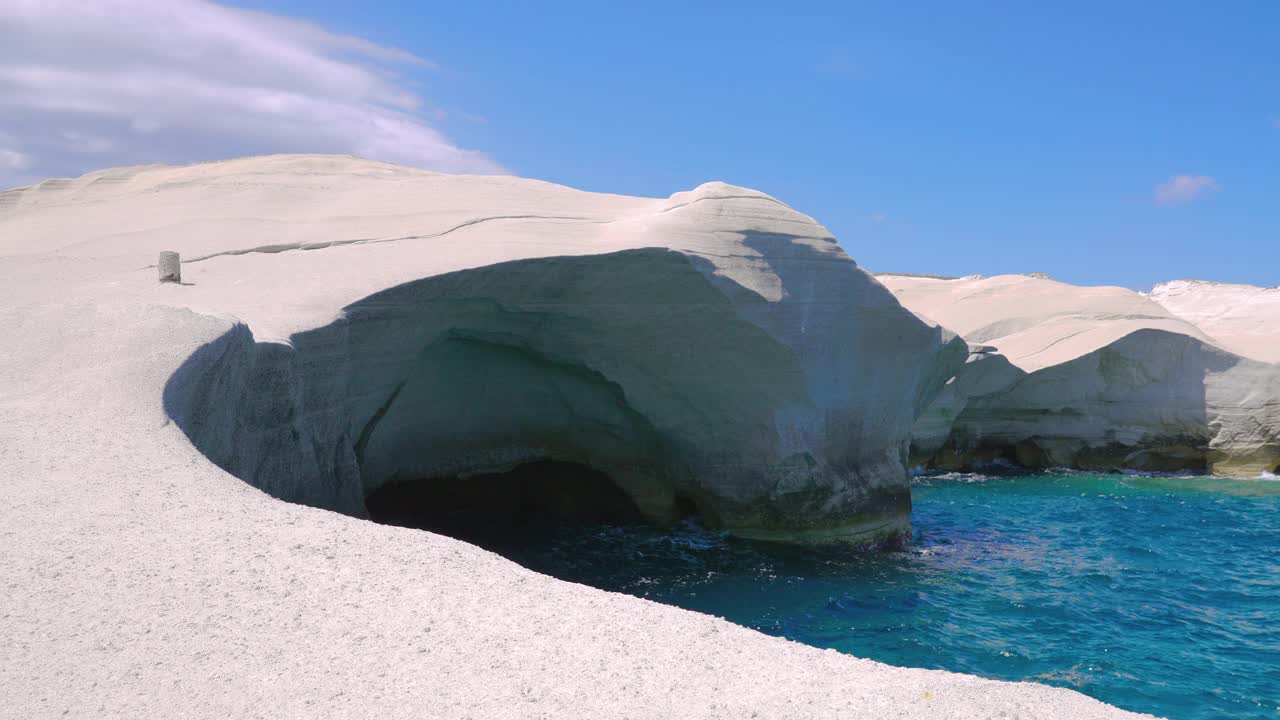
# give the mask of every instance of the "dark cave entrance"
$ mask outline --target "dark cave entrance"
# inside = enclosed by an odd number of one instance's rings
[[[568,526],[617,525],[644,525],[645,520],[630,497],[605,473],[578,463],[554,461],[538,461],[521,464],[507,472],[390,482],[365,498],[370,519],[377,523],[425,530],[442,534],[491,549],[507,545],[515,538],[530,538]]]

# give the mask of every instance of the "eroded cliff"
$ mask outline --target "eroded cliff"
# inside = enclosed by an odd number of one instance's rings
[[[8,221],[31,245],[134,257],[144,248],[179,251],[187,285],[156,288],[168,302],[239,320],[219,341],[197,351],[166,387],[165,408],[203,452],[225,469],[280,498],[363,516],[366,498],[387,484],[494,474],[537,462],[573,463],[605,474],[650,521],[665,522],[692,509],[710,524],[744,535],[784,540],[885,540],[907,532],[910,506],[906,464],[911,425],[965,356],[962,340],[917,318],[851,260],[818,223],[763,193],[714,182],[662,200],[599,195],[524,179],[441,175],[346,158],[280,155],[179,168],[152,167],[112,170],[10,196]],[[84,228],[96,228],[108,238],[84,238]],[[81,241],[68,244],[66,229],[75,226]]]
[[[947,279],[887,275],[880,278],[907,306],[976,342],[968,362],[915,425],[912,462],[942,468],[965,468],[1000,459],[1032,467],[1071,467],[1096,470],[1201,471],[1237,476],[1254,476],[1280,467],[1280,365],[1237,355],[1199,327],[1146,296],[1122,288],[1074,286],[1044,278],[1017,275]],[[1251,329],[1280,321],[1255,317]]]

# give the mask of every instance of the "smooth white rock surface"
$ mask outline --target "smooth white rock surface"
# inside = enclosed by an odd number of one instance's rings
[[[1158,284],[1145,295],[1175,315],[1195,325],[1219,344],[1237,354],[1257,360],[1275,363],[1280,362],[1280,287],[1262,288],[1257,286],[1192,280],[1179,280]]]
[[[875,540],[907,531],[909,502],[905,463],[911,424],[963,354],[959,340],[918,320],[846,256],[823,226],[764,194],[715,182],[662,200],[591,194],[543,182],[505,177],[447,175],[335,156],[271,156],[175,168],[123,168],[5,194],[0,248],[26,263],[94,257],[98,268],[137,268],[163,249],[182,253],[185,288],[121,287],[135,301],[162,302],[240,322],[189,364],[165,396],[170,414],[219,465],[278,497],[359,514],[363,496],[388,481],[498,471],[539,458],[581,462],[609,472],[651,517],[664,518],[688,498],[715,526],[762,537]]]
[[[883,274],[877,277],[910,309],[999,354],[1009,365],[990,360],[990,351],[974,356],[916,424],[913,461],[951,467],[1003,457],[1030,465],[1152,470],[1203,469],[1223,475],[1250,476],[1275,471],[1280,462],[1280,365],[1237,355],[1184,313],[1175,314],[1151,297],[1119,287],[1079,287],[1041,277],[1018,275],[948,279]],[[1253,330],[1280,325],[1280,314],[1257,302],[1251,312]]]
[[[346,158],[287,156],[174,168],[118,169],[0,194],[0,473],[0,571],[7,588],[0,596],[0,716],[18,718],[104,717],[775,718],[1135,718],[1070,690],[891,667],[762,635],[717,619],[540,576],[465,543],[273,499],[214,465],[172,420],[163,397],[178,370],[213,343],[270,345],[287,352],[289,337],[341,320],[344,306],[421,277],[547,254],[549,236],[560,255],[590,255],[649,246],[658,235],[684,256],[707,256],[709,278],[733,282],[807,320],[833,321],[776,270],[785,258],[806,277],[857,277],[849,260],[809,221],[761,194],[716,184],[667,201],[590,195],[534,181],[443,176]],[[933,328],[902,324],[873,287],[854,284],[845,302],[883,308],[866,332],[919,327],[924,349],[942,341]],[[922,383],[890,373],[913,397],[885,399],[883,433],[905,432]],[[184,285],[156,283],[154,261],[161,248],[182,252]],[[794,242],[752,249],[741,233],[755,227],[798,227]],[[826,388],[837,398],[863,391],[856,372]],[[707,234],[696,224],[727,221],[739,231]],[[808,356],[835,367],[849,347]],[[228,402],[242,396],[232,383],[208,388]],[[935,372],[927,357],[899,372]],[[751,319],[768,333],[770,314]]]

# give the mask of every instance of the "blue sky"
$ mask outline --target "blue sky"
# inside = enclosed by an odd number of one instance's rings
[[[464,148],[511,172],[597,191],[662,196],[715,179],[763,189],[827,224],[854,258],[869,269],[954,274],[1044,271],[1067,282],[1147,287],[1160,280],[1190,277],[1265,285],[1280,285],[1280,2],[836,3],[337,2],[244,0],[234,6],[313,23],[332,33],[411,53],[424,62],[391,62],[389,83],[419,100],[410,113],[446,147],[399,160],[430,165],[441,152]],[[254,138],[248,150],[273,147],[271,138]],[[299,140],[277,143],[287,151],[310,147]],[[337,140],[321,138],[315,149],[328,150]]]

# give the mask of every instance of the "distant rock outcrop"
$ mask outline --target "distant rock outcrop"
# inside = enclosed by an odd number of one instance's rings
[[[1038,277],[1016,275],[948,280],[886,275],[879,278],[907,307],[982,346],[971,348],[969,361],[915,424],[912,463],[944,468],[969,467],[1000,459],[1035,467],[1067,466],[1084,469],[1197,470],[1242,477],[1275,471],[1280,464],[1280,366],[1232,352],[1280,326],[1280,313],[1265,303],[1270,291],[1234,292],[1261,299],[1245,305],[1247,311],[1224,312],[1226,304],[1201,294],[1193,300],[1174,283],[1147,296],[1116,287],[1079,287]],[[1221,331],[1230,343],[1208,333],[1210,327]]]

